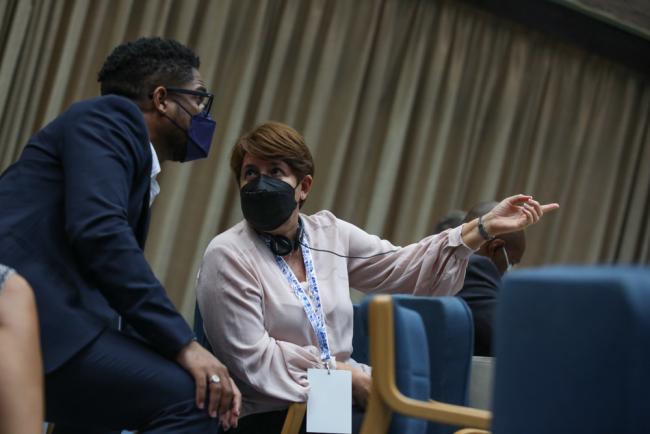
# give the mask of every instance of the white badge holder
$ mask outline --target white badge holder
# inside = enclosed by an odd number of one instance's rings
[[[307,415],[306,432],[351,434],[352,428],[352,395],[351,372],[343,370],[315,369],[308,369],[308,378],[310,389],[307,404]]]

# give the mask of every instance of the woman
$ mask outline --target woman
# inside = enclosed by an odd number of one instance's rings
[[[242,418],[237,432],[279,433],[289,402],[305,402],[308,392],[307,369],[328,365],[351,372],[354,403],[365,407],[371,383],[369,368],[351,359],[353,310],[349,294],[350,286],[365,292],[403,292],[421,295],[453,295],[461,289],[469,255],[492,236],[521,229],[537,221],[543,213],[558,208],[557,204],[541,206],[529,196],[519,195],[506,199],[485,216],[464,225],[400,248],[337,218],[328,210],[307,216],[299,212],[312,187],[314,171],[313,159],[301,135],[287,125],[270,122],[262,125],[239,139],[232,151],[231,166],[239,186],[244,220],[212,240],[206,251],[198,280],[198,299],[208,337],[218,357],[225,362],[239,386],[243,397]]]
[[[42,432],[43,415],[43,372],[39,342],[38,323],[34,296],[31,288],[25,280],[8,267],[0,264],[0,346],[2,353],[0,360],[0,370],[3,379],[0,383],[0,434],[36,434]]]

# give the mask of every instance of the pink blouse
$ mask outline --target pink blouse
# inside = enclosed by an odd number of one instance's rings
[[[308,392],[307,369],[321,366],[318,342],[301,304],[276,262],[270,250],[245,220],[212,239],[206,251],[198,277],[197,297],[204,321],[205,331],[217,357],[227,366],[243,395],[242,416],[287,408],[291,402],[305,402]],[[461,226],[426,238],[417,243],[400,248],[335,217],[330,211],[322,211],[311,216],[301,215],[311,247],[330,250],[348,256],[368,256],[397,248],[396,252],[368,259],[349,259],[311,250],[326,323],[330,349],[337,361],[360,365],[365,371],[370,368],[352,361],[353,309],[349,294],[349,287],[368,293],[403,293],[419,295],[452,295],[461,290],[469,255],[474,252],[461,241]]]

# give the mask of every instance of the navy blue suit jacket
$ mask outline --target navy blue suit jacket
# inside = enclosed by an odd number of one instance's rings
[[[12,266],[29,281],[36,293],[45,370],[50,372],[68,360],[114,321],[118,314],[159,352],[171,356],[189,342],[193,335],[188,325],[175,309],[144,258],[143,250],[149,221],[149,194],[152,159],[147,129],[141,111],[132,101],[122,97],[108,95],[76,103],[31,138],[17,162],[10,166],[0,178],[0,262]]]
[[[501,277],[497,268],[489,258],[475,254],[470,257],[463,287],[457,295],[464,299],[472,312],[474,323],[474,355],[481,356],[493,356],[493,348],[492,341],[498,291],[501,284]]]

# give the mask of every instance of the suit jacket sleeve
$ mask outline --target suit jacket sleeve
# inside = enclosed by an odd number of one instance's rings
[[[65,211],[66,233],[86,278],[99,288],[110,304],[134,329],[165,355],[174,355],[192,339],[193,335],[188,325],[176,310],[145,260],[143,251],[128,220],[129,198],[137,182],[149,182],[150,158],[149,140],[143,118],[138,108],[128,100],[116,97],[103,97],[98,103],[68,112],[71,116],[61,144],[65,183]]]

